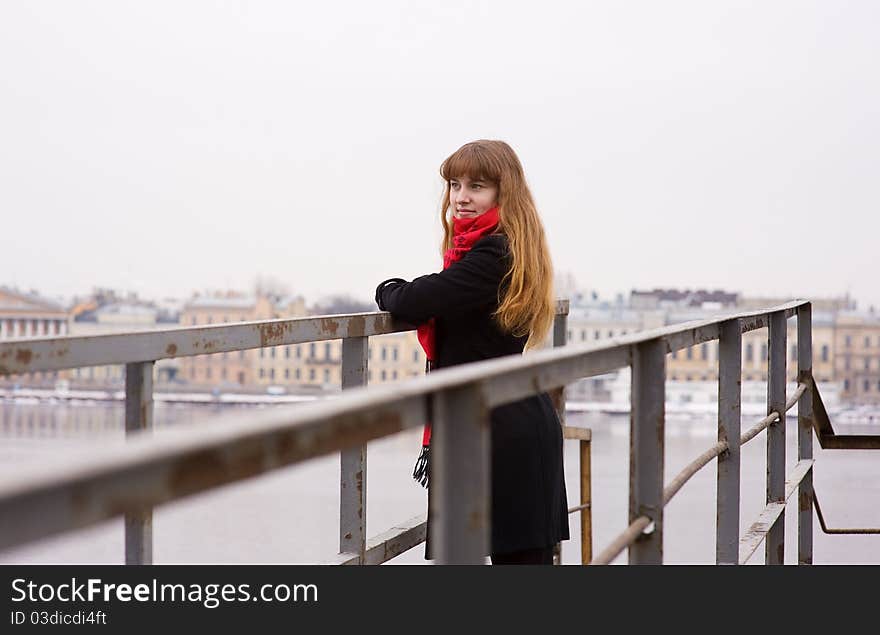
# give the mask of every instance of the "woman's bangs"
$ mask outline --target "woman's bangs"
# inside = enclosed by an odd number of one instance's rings
[[[457,178],[466,177],[472,180],[478,180],[489,181],[497,184],[500,180],[500,170],[486,153],[481,152],[476,148],[469,146],[464,146],[448,157],[441,166],[440,172],[443,179],[447,181]]]

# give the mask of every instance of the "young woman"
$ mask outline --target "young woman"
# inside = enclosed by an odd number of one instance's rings
[[[443,271],[406,281],[397,277],[380,283],[376,291],[377,305],[400,319],[419,326],[418,333],[432,370],[517,353],[542,343],[553,321],[552,267],[541,222],[519,160],[507,142],[482,140],[465,144],[444,161],[439,169],[446,186],[441,207]],[[563,471],[561,427],[550,398],[546,393],[492,409],[491,416],[491,556],[493,564],[551,564],[554,544],[569,537],[567,506]],[[413,476],[427,487],[429,470],[430,426],[426,426],[422,453]],[[429,527],[425,558],[431,558]]]

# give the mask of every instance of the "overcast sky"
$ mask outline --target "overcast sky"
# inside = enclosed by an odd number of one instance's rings
[[[460,145],[477,138],[501,138],[515,147],[544,219],[555,268],[605,295],[652,287],[703,287],[796,297],[852,294],[862,307],[880,304],[878,237],[880,219],[880,3],[871,1],[643,2],[384,0],[333,2],[3,1],[0,5],[0,283],[53,295],[83,293],[98,285],[135,290],[147,296],[187,296],[198,288],[250,288],[256,275],[274,276],[311,301],[335,292],[371,299],[376,283],[390,276],[410,277],[438,270],[440,162]]]

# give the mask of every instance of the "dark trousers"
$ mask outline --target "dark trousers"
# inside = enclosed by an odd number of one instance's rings
[[[553,546],[545,548],[529,549],[503,554],[493,554],[491,558],[492,565],[552,565],[553,561]]]

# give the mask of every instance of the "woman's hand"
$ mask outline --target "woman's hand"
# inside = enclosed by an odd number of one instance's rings
[[[382,293],[385,287],[408,282],[401,278],[391,278],[382,282],[377,286],[375,294],[375,300],[377,305],[380,310],[385,311],[387,310],[382,301]]]

